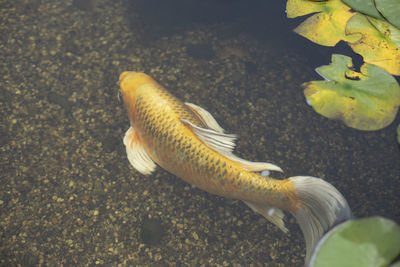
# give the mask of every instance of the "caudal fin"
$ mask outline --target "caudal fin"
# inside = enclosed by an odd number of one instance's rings
[[[319,241],[323,234],[335,225],[352,217],[350,208],[346,200],[340,192],[333,186],[327,182],[319,178],[304,176],[296,176],[288,179],[294,186],[297,203],[291,212],[295,217],[303,233],[306,244],[306,265],[307,265],[313,250],[317,242]]]

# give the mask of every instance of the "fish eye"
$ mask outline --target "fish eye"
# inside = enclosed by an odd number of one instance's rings
[[[123,100],[122,95],[120,90],[118,90],[117,93],[117,97],[120,103],[123,103]]]

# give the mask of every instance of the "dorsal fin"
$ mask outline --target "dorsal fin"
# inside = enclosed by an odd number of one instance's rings
[[[255,172],[261,172],[265,170],[278,171],[282,172],[282,169],[279,167],[270,163],[260,162],[253,162],[245,160],[234,155],[232,152],[235,146],[234,140],[236,140],[237,136],[233,134],[228,134],[215,131],[216,130],[202,128],[193,124],[189,121],[185,119],[180,119],[187,127],[191,128],[195,135],[201,140],[210,148],[223,155],[231,160],[236,162],[242,166],[246,171]]]
[[[208,146],[213,149],[219,152],[224,154],[229,153],[234,149],[235,145],[234,141],[236,140],[237,136],[233,134],[228,134],[221,132],[216,131],[212,129],[202,128],[193,124],[189,121],[185,119],[180,120],[187,126],[192,129],[195,134]]]
[[[215,131],[220,133],[224,133],[224,129],[220,126],[213,116],[206,110],[199,106],[192,103],[190,103],[186,102],[185,105],[196,115],[197,115],[200,120],[209,128]]]

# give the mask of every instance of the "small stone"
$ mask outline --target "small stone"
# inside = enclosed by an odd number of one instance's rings
[[[211,46],[206,44],[193,44],[187,46],[186,51],[189,56],[195,59],[211,60],[211,59],[215,57],[215,54]]]
[[[143,243],[153,245],[158,243],[162,240],[163,230],[160,222],[156,220],[152,219],[145,219],[142,223],[140,235]]]
[[[95,1],[93,0],[73,0],[72,3],[73,6],[81,10],[86,11],[90,11],[94,9],[95,7]]]
[[[105,152],[110,153],[116,150],[116,149],[120,144],[120,140],[114,136],[106,136],[102,141],[102,147],[103,147]]]
[[[256,64],[255,63],[250,61],[246,61],[245,64],[245,69],[247,74],[256,74],[258,69]]]
[[[198,240],[199,238],[199,237],[196,232],[193,232],[192,235],[195,240]]]
[[[69,102],[67,98],[55,92],[50,92],[49,94],[48,92],[47,98],[50,103],[56,104],[63,108],[65,111],[70,112],[72,108],[72,104]]]
[[[99,195],[105,194],[104,193],[104,187],[102,181],[98,180],[95,180],[94,184],[93,189],[94,194]]]

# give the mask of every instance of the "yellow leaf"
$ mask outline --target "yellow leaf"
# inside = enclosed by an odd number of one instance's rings
[[[328,46],[333,46],[341,40],[344,40],[350,42],[356,42],[361,36],[358,34],[346,35],[345,28],[348,21],[355,13],[350,12],[350,7],[342,3],[341,0],[333,0],[318,2],[306,0],[288,0],[286,8],[287,17],[292,18],[305,15],[307,14],[316,13],[307,19],[294,30],[295,32],[312,41],[318,44]]]
[[[383,128],[390,124],[394,119],[398,111],[400,104],[400,87],[394,77],[380,67],[366,63],[361,68],[360,72],[354,72],[351,58],[346,56],[334,54],[330,65],[320,67],[315,70],[326,80],[322,81],[314,81],[303,84],[305,96],[316,112],[328,118],[341,120],[350,127],[366,131],[377,130]]]
[[[359,14],[356,14],[350,19],[346,28],[346,32],[349,34],[360,34],[362,37],[355,42],[349,42],[349,44],[355,52],[363,56],[365,62],[379,66],[394,75],[400,75],[400,30],[396,28],[389,23]]]
[[[316,2],[308,0],[288,0],[287,3],[286,9],[287,17],[290,18],[294,18],[299,16],[303,16],[309,14],[323,11],[326,4],[326,1]]]

